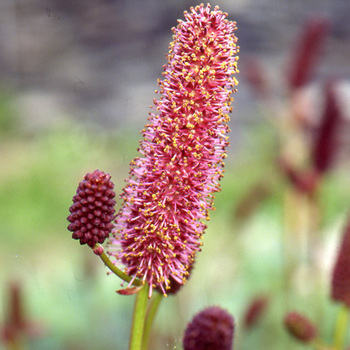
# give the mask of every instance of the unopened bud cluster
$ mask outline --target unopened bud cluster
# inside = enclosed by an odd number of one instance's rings
[[[115,193],[113,190],[114,186],[110,175],[96,169],[93,173],[88,173],[82,182],[80,182],[73,200],[73,204],[69,209],[71,214],[66,218],[71,223],[67,229],[74,233],[71,235],[75,239],[80,240],[80,244],[88,244],[92,249],[98,243],[103,243],[110,233],[112,229],[115,216],[115,211],[114,207],[116,203],[114,199]]]

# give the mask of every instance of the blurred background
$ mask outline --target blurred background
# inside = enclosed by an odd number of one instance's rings
[[[100,169],[111,174],[118,194],[122,190],[131,159],[137,155],[139,132],[145,124],[172,35],[171,29],[183,15],[183,11],[201,2],[178,0],[119,1],[0,0],[0,235],[0,321],[2,345],[6,349],[7,325],[16,317],[21,319],[21,339],[26,349],[127,349],[133,298],[115,294],[121,281],[106,275],[106,269],[88,247],[80,247],[67,230],[68,209],[77,186],[87,172]],[[302,349],[283,329],[283,315],[290,309],[303,311],[315,321],[324,340],[331,343],[338,306],[330,300],[330,276],[350,206],[349,163],[350,87],[350,4],[348,0],[267,0],[219,0],[211,6],[217,5],[237,22],[240,51],[238,85],[231,121],[231,143],[226,164],[226,171],[204,239],[203,251],[199,254],[190,280],[179,294],[164,301],[155,325],[151,349],[180,349],[184,327],[194,314],[207,306],[219,305],[230,311],[237,320],[236,349]],[[244,325],[245,311],[256,297],[265,297],[268,305],[258,324],[250,328]],[[298,72],[298,67],[305,67],[307,72]]]

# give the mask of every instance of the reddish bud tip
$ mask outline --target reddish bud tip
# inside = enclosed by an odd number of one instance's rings
[[[331,169],[339,146],[339,129],[343,118],[336,94],[336,84],[332,81],[327,81],[325,88],[325,107],[321,119],[318,131],[314,140],[312,152],[312,160],[314,168],[320,173],[324,173]]]
[[[99,246],[95,248],[94,247],[93,251],[96,255],[101,256],[103,252],[104,251],[102,246]]]
[[[312,75],[317,59],[320,54],[320,49],[327,34],[330,26],[327,18],[318,17],[309,19],[305,24],[303,31],[299,39],[297,46],[294,50],[290,64],[290,69],[288,81],[291,90],[301,87],[307,83]]]
[[[331,292],[333,300],[340,302],[344,304],[350,309],[350,222],[345,230],[341,245],[340,246],[338,256],[334,268],[332,278]]]
[[[256,324],[263,314],[268,304],[268,298],[264,296],[259,296],[255,298],[254,298],[250,304],[248,306],[246,311],[244,315],[244,321],[243,323],[245,328],[248,329],[252,328]]]
[[[116,292],[121,295],[132,295],[137,293],[144,287],[128,287],[130,288],[120,289],[122,290],[117,290]]]
[[[87,173],[83,181],[79,183],[76,194],[73,198],[73,205],[68,209],[71,213],[67,219],[71,224],[67,227],[69,231],[73,232],[72,237],[80,240],[80,244],[88,244],[92,249],[98,243],[103,243],[110,233],[113,227],[112,221],[115,219],[115,199],[114,201],[115,193],[113,190],[114,186],[113,182],[110,180],[111,176],[99,170],[96,170],[92,173]]]
[[[296,339],[304,343],[308,343],[312,341],[316,336],[317,332],[315,326],[304,316],[296,312],[290,312],[285,316],[284,323],[285,326],[290,335]]]
[[[185,332],[183,343],[184,350],[204,350],[211,349],[230,350],[232,349],[234,330],[234,319],[228,312],[218,307],[209,307],[196,315],[188,325]]]

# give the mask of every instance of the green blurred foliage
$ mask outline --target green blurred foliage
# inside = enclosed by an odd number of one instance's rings
[[[99,130],[63,119],[46,129],[28,133],[21,125],[19,116],[11,113],[10,97],[0,98],[1,150],[0,195],[0,229],[3,239],[0,250],[1,273],[0,278],[0,320],[5,318],[7,310],[7,287],[10,280],[22,281],[28,316],[43,324],[45,331],[43,338],[29,341],[27,349],[126,349],[134,298],[116,295],[115,290],[120,289],[120,281],[112,276],[107,277],[105,268],[87,247],[80,247],[67,230],[68,209],[77,186],[85,174],[98,168],[110,173],[116,185],[116,192],[120,193],[129,170],[129,162],[137,153],[139,134],[134,130]],[[283,239],[284,196],[290,185],[283,179],[275,163],[277,138],[274,129],[261,123],[252,128],[245,144],[247,150],[236,156],[234,162],[228,161],[221,191],[217,196],[207,231],[203,239],[203,250],[198,256],[191,278],[177,297],[170,297],[164,301],[155,324],[154,349],[181,349],[182,332],[193,314],[210,305],[221,305],[235,315],[237,326],[236,349],[303,349],[286,334],[282,325],[283,316],[290,308],[304,312],[317,323],[326,340],[331,339],[337,307],[329,301],[328,280],[305,289],[290,289],[285,285],[284,254]],[[345,176],[341,168],[325,179],[319,195],[324,243],[338,232],[350,202],[350,191],[344,188]],[[270,301],[268,309],[256,327],[247,333],[241,325],[245,308],[254,296],[261,294],[267,295]],[[269,189],[251,213],[243,219],[235,214],[241,201],[258,182]],[[312,283],[305,279],[305,284]]]
[[[8,137],[15,133],[19,126],[19,119],[14,107],[13,100],[13,94],[10,92],[0,87],[0,137],[3,138]]]

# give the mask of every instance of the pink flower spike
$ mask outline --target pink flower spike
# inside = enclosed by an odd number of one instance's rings
[[[186,21],[180,20],[178,26],[173,29],[174,34],[164,71],[164,78],[160,83],[160,98],[154,101],[156,113],[150,113],[149,122],[143,131],[144,138],[139,149],[142,156],[134,159],[131,163],[131,171],[122,195],[123,205],[117,216],[112,238],[109,243],[109,254],[115,258],[115,263],[122,262],[128,275],[142,279],[150,285],[150,295],[153,287],[158,287],[165,294],[170,285],[169,278],[181,284],[186,280],[189,267],[193,262],[195,253],[200,250],[202,235],[206,227],[202,220],[209,219],[207,210],[212,209],[214,193],[220,191],[219,182],[223,175],[225,152],[228,142],[228,114],[231,110],[231,95],[235,90],[238,81],[231,76],[237,72],[238,48],[236,44],[237,40],[235,36],[236,24],[226,19],[227,14],[202,4],[184,13]]]

